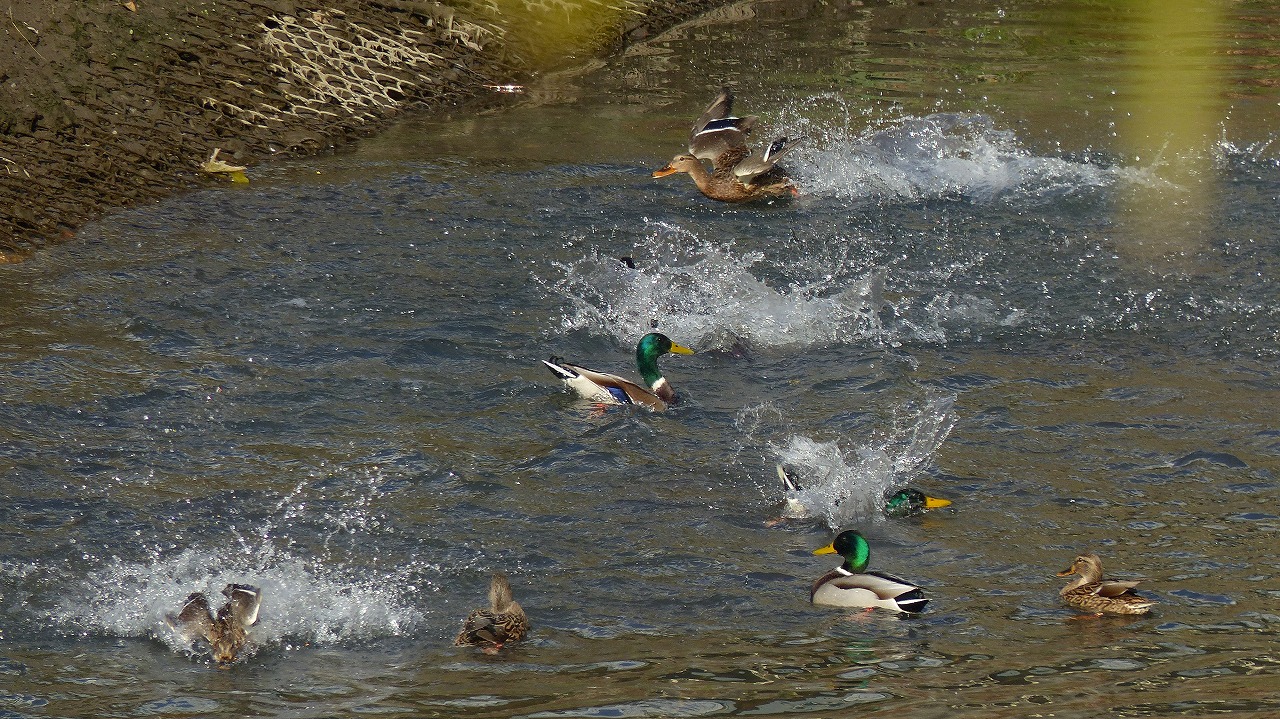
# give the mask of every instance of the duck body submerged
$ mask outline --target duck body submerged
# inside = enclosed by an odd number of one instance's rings
[[[780,519],[810,519],[823,515],[823,504],[839,504],[842,498],[830,483],[824,486],[802,488],[799,482],[779,463],[775,469],[785,491],[783,512]],[[920,515],[931,509],[943,508],[952,505],[951,500],[929,496],[914,488],[906,487],[885,494],[881,508],[886,517],[901,518]]]
[[[529,622],[523,609],[513,598],[508,579],[505,574],[499,572],[492,576],[489,593],[489,607],[472,610],[464,621],[463,627],[454,642],[454,646],[479,646],[489,653],[497,652],[506,644],[524,639],[529,629]]]

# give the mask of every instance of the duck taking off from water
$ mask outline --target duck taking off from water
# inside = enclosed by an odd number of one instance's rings
[[[491,579],[488,608],[478,608],[470,612],[464,621],[464,625],[454,642],[454,646],[479,646],[487,653],[497,653],[505,644],[523,639],[529,630],[529,622],[523,609],[513,598],[508,579],[504,573],[498,572]]]
[[[921,588],[895,576],[867,570],[869,559],[869,546],[864,537],[856,530],[846,530],[838,535],[832,543],[812,552],[816,555],[835,553],[844,557],[844,563],[816,580],[811,589],[811,603],[844,607],[881,608],[902,613],[917,613],[922,611],[929,600],[924,597]]]
[[[213,660],[224,667],[235,661],[248,642],[246,629],[257,622],[261,601],[261,592],[258,587],[245,584],[228,584],[221,592],[228,600],[214,615],[206,595],[200,592],[190,593],[179,613],[166,615],[165,622],[187,642],[193,642],[201,639],[208,643]]]
[[[1104,580],[1102,562],[1096,554],[1086,553],[1076,557],[1069,568],[1057,573],[1059,577],[1076,575],[1076,579],[1060,590],[1060,596],[1069,607],[1096,614],[1108,613],[1130,615],[1146,614],[1156,602],[1138,595],[1132,591],[1142,580]]]
[[[773,140],[759,156],[746,145],[746,139],[758,119],[754,116],[739,118],[731,115],[734,96],[726,86],[694,124],[689,139],[688,154],[677,155],[663,168],[652,173],[655,178],[678,173],[689,173],[701,193],[710,199],[727,202],[739,202],[765,198],[796,196],[798,192],[788,175],[776,163],[806,138],[801,137],[791,140],[784,136]],[[703,160],[713,163],[710,173],[704,165]]]
[[[641,385],[616,375],[592,370],[556,357],[543,361],[550,371],[580,396],[592,402],[616,405],[634,404],[643,406],[655,411],[665,411],[675,398],[674,390],[657,367],[657,358],[667,353],[694,354],[693,350],[677,344],[661,333],[649,333],[639,340],[635,354],[637,367],[645,385]]]

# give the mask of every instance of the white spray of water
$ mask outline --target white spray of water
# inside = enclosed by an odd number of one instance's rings
[[[73,582],[54,611],[57,624],[88,634],[156,638],[178,652],[192,649],[166,623],[166,616],[178,612],[191,592],[203,592],[215,610],[225,602],[221,589],[231,583],[252,584],[263,590],[258,623],[248,630],[251,651],[269,645],[331,644],[412,633],[424,623],[422,595],[436,590],[421,574],[421,567],[401,566],[387,569],[369,565],[369,557],[356,557],[333,546],[335,536],[354,539],[355,545],[382,521],[370,508],[374,491],[369,483],[355,483],[354,493],[344,490],[341,509],[321,513],[321,543],[296,541],[280,530],[308,518],[306,479],[281,499],[270,517],[255,524],[247,533],[231,526],[225,540],[213,547],[195,546],[175,551],[157,548],[142,562],[113,557],[104,560],[81,580]]]
[[[1093,188],[1109,186],[1123,179],[1136,179],[1133,170],[1039,155],[1023,147],[1012,130],[999,129],[990,116],[965,113],[938,113],[922,117],[910,116],[868,126],[836,94],[821,94],[790,107],[779,122],[812,140],[790,160],[792,173],[802,180],[806,194],[850,199],[905,200],[960,198],[986,203],[1001,197],[1042,198],[1063,196]]]
[[[649,231],[631,251],[634,268],[588,245],[581,259],[553,265],[557,276],[533,279],[566,304],[556,332],[584,330],[613,338],[619,345],[630,346],[653,325],[682,342],[702,348],[803,348],[863,343],[897,346],[913,343],[944,344],[958,337],[1037,323],[1035,308],[1011,306],[1008,300],[968,291],[965,279],[988,265],[999,265],[984,253],[952,248],[938,253],[935,262],[913,263],[877,254],[885,239],[847,224],[805,239],[796,235],[772,238],[765,251],[739,249],[732,241],[707,238],[672,223],[648,222]],[[880,206],[943,199],[979,204],[1001,202],[1032,206],[1128,183],[1147,184],[1158,181],[1149,170],[1038,154],[1024,146],[1012,130],[999,128],[990,116],[945,112],[867,125],[868,119],[855,116],[838,95],[818,95],[787,108],[777,124],[811,139],[787,164],[804,188],[801,205],[867,202]]]
[[[802,509],[807,516],[819,517],[834,531],[852,524],[884,519],[884,500],[887,492],[904,487],[930,462],[955,425],[954,396],[935,396],[926,400],[920,408],[908,411],[882,439],[845,450],[835,441],[818,441],[804,435],[791,435],[783,444],[769,444],[778,461],[799,485],[798,489],[786,491],[785,496],[789,506]]]
[[[143,563],[113,560],[84,580],[80,591],[69,596],[62,605],[62,618],[93,634],[154,637],[178,651],[189,648],[165,623],[165,615],[177,612],[190,592],[203,591],[215,609],[223,603],[222,588],[231,583],[248,583],[260,587],[263,598],[258,623],[248,631],[254,645],[298,643],[325,644],[409,633],[424,617],[411,603],[413,588],[397,576],[354,576],[287,553],[271,550],[250,558],[241,553],[191,549]]]
[[[789,347],[842,343],[873,336],[878,330],[877,311],[882,303],[883,279],[874,271],[857,278],[836,281],[831,273],[812,282],[778,287],[761,280],[751,271],[765,259],[761,252],[737,252],[732,243],[717,244],[701,240],[691,232],[666,223],[651,223],[652,231],[635,251],[634,268],[593,250],[577,261],[555,264],[562,277],[554,282],[538,280],[552,293],[563,298],[569,308],[562,318],[560,330],[590,330],[607,334],[623,345],[633,343],[653,325],[682,342],[728,350],[740,343],[763,347]]]

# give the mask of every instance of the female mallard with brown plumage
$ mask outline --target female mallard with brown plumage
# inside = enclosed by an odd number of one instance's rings
[[[694,124],[690,135],[688,154],[677,155],[663,168],[652,173],[655,178],[677,173],[689,173],[701,193],[711,199],[727,202],[740,202],[763,198],[792,196],[799,194],[790,178],[776,163],[799,144],[804,138],[789,139],[784,136],[773,140],[765,149],[762,155],[756,155],[745,143],[757,120],[755,116],[740,118],[731,116],[734,95],[724,87],[713,102]],[[702,160],[711,161],[712,169],[709,173]]]
[[[1143,580],[1103,580],[1102,562],[1096,554],[1087,553],[1077,556],[1069,568],[1057,573],[1058,577],[1076,575],[1076,579],[1061,589],[1060,595],[1068,606],[1084,611],[1097,614],[1104,613],[1134,615],[1147,613],[1155,601],[1140,596],[1131,591]]]
[[[190,594],[178,614],[166,615],[165,621],[184,641],[191,642],[202,639],[208,643],[214,661],[222,667],[235,661],[248,642],[247,628],[257,622],[261,599],[261,592],[258,587],[245,584],[228,584],[221,592],[228,600],[214,615],[205,594],[198,592]]]
[[[491,579],[488,608],[478,608],[469,613],[460,632],[454,642],[454,646],[479,646],[487,653],[495,653],[508,643],[523,639],[529,630],[529,622],[523,609],[513,598],[508,579],[504,573],[498,572]]]

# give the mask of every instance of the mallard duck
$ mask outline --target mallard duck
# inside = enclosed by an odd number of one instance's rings
[[[568,362],[562,358],[554,357],[542,362],[570,388],[587,400],[607,404],[637,404],[656,411],[664,411],[675,398],[674,391],[657,366],[657,357],[668,353],[693,354],[693,350],[677,344],[661,333],[649,333],[640,340],[635,351],[636,363],[641,376],[647,387],[615,375],[592,370]]]
[[[888,516],[898,518],[918,515],[923,513],[927,510],[946,507],[952,504],[951,500],[929,496],[917,489],[908,487],[900,489],[886,497],[885,504],[885,512]]]
[[[256,623],[261,602],[261,592],[258,587],[245,584],[228,584],[221,592],[228,600],[214,615],[208,600],[202,592],[196,592],[189,595],[179,613],[166,615],[165,622],[186,641],[191,642],[202,639],[208,643],[214,661],[220,665],[227,665],[234,662],[247,643],[248,639],[246,629]]]
[[[1069,568],[1057,573],[1059,577],[1076,575],[1076,579],[1061,589],[1060,596],[1068,606],[1091,613],[1106,613],[1134,615],[1147,613],[1156,602],[1133,593],[1132,589],[1144,580],[1119,581],[1115,580],[1103,580],[1102,562],[1096,554],[1088,553],[1077,556]]]
[[[898,518],[919,515],[930,509],[941,508],[951,505],[952,501],[947,499],[931,497],[916,489],[907,487],[886,495],[883,510],[887,516]],[[778,464],[775,469],[786,490],[785,505],[781,519],[801,519],[814,517],[814,510],[805,504],[800,485],[786,470],[783,465]]]
[[[489,592],[489,608],[476,608],[466,617],[463,627],[454,642],[454,646],[481,646],[486,653],[497,653],[505,644],[523,639],[529,630],[529,624],[526,614],[519,604],[514,601],[508,579],[504,573],[498,572],[492,576]]]
[[[688,154],[677,155],[663,168],[652,173],[655,178],[677,173],[689,173],[701,193],[711,199],[727,202],[739,202],[762,198],[794,196],[799,193],[788,176],[776,163],[806,138],[790,140],[784,136],[773,140],[760,156],[755,155],[745,142],[758,119],[754,116],[740,118],[730,116],[734,97],[729,88],[723,88],[715,100],[694,124],[690,136]],[[702,160],[710,161],[714,167],[708,172]]]
[[[929,600],[924,597],[921,588],[897,577],[866,569],[869,559],[869,546],[864,537],[856,530],[847,530],[840,533],[831,544],[814,551],[815,555],[836,553],[844,557],[844,563],[816,580],[811,589],[811,603],[845,607],[880,608],[903,613],[917,613],[922,611]]]

